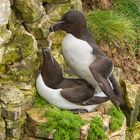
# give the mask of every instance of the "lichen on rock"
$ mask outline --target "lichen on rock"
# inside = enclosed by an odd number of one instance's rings
[[[133,84],[128,81],[121,81],[121,85],[123,89],[123,91],[125,95],[126,105],[127,103],[126,117],[128,117],[127,120],[129,126],[130,124],[131,128],[137,120],[138,115],[140,112],[139,113],[140,103],[140,99],[139,101],[140,95],[140,85],[138,84]]]
[[[14,2],[15,6],[15,10],[18,15],[18,17],[25,22],[33,22],[39,19],[40,17],[41,19],[41,17],[45,11],[44,10],[42,4],[40,0],[27,0],[29,1],[21,0],[17,0],[15,1]]]

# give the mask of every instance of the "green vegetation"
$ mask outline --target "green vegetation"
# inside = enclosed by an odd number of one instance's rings
[[[115,12],[116,12],[120,15],[122,15],[123,14],[127,19],[132,21],[133,23],[133,25],[137,34],[137,41],[136,39],[134,49],[140,48],[140,1],[138,0],[126,0],[128,1],[120,0],[112,0],[113,4],[113,8]]]
[[[127,19],[123,16],[121,16],[117,14],[113,11],[104,11],[97,9],[98,10],[88,12],[87,14],[88,26],[91,32],[92,32],[95,39],[98,43],[103,42],[105,42],[111,45],[112,45],[116,44],[125,46],[126,43],[131,44],[136,41],[136,33],[133,27],[133,23],[131,22],[132,21]]]
[[[35,98],[33,105],[35,107],[46,107],[46,109],[49,105],[46,101],[46,100],[41,97],[42,96],[37,95]]]
[[[122,112],[118,110],[114,107],[112,107],[109,112],[110,117],[111,115],[110,126],[110,130],[113,132],[120,128],[121,128],[122,125],[124,120],[124,116]]]
[[[139,32],[140,26],[140,1],[138,0],[126,0],[128,1],[120,0],[112,0],[112,9],[107,10],[107,11],[96,9],[87,13],[87,17],[88,23],[89,28],[93,34],[93,35],[98,43],[105,42],[103,43],[107,43],[111,46],[116,44],[121,47],[126,47],[130,49],[133,48],[134,51],[138,49],[140,46],[140,30]]]
[[[131,19],[133,20],[131,21],[133,21],[140,25],[140,17],[139,19],[140,15],[140,1],[138,0],[126,0],[128,1],[120,0],[112,0],[113,4],[113,9],[118,13],[122,14]]]
[[[94,117],[93,117],[90,123],[90,127],[88,135],[88,140],[95,140],[99,139],[106,140],[107,139],[105,133],[103,126],[103,122],[101,118],[102,117],[96,117],[98,116]]]
[[[54,132],[53,135],[53,139],[56,140],[63,140],[61,139],[68,140],[77,140],[80,136],[80,129],[83,124],[84,126],[84,121],[81,119],[79,115],[74,114],[71,112],[67,111],[63,111],[59,109],[56,107],[52,106],[48,104],[47,104],[45,100],[38,96],[37,97],[34,103],[35,108],[36,107],[45,107],[46,110],[46,114],[45,112],[44,117],[47,117],[48,121],[46,123],[42,123],[39,127],[42,133],[42,134],[46,134],[46,132],[50,134],[50,133]]]

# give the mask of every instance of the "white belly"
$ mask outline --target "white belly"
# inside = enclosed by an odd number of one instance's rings
[[[78,39],[72,35],[71,34],[67,34],[63,40],[62,45],[62,49],[64,57],[69,66],[73,71],[76,75],[83,79],[87,80],[94,88],[99,89],[98,85],[91,72],[89,68],[89,66],[96,58],[93,54],[93,50],[92,48],[87,42],[80,39]]]

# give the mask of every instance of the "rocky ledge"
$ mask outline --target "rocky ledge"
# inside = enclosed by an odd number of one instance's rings
[[[95,112],[74,114],[72,112],[59,110],[54,107],[46,106],[39,106],[41,105],[32,108],[27,111],[27,115],[26,132],[27,136],[22,140],[29,139],[54,139],[54,140],[63,138],[68,139],[70,138],[75,139],[85,140],[90,139],[88,140],[98,139],[121,140],[125,140],[126,124],[126,120],[124,116],[114,107],[112,107],[112,102],[108,102],[99,106]],[[75,136],[71,137],[72,133],[74,133],[74,131],[77,131],[77,138],[75,138]],[[78,127],[74,127],[70,124],[74,125],[80,126]],[[115,119],[113,115],[117,115]],[[79,121],[81,121],[81,124],[79,125]],[[116,124],[120,122],[120,125]],[[118,118],[120,119],[118,122]],[[116,121],[115,123],[112,121]],[[61,116],[64,115],[66,116]],[[71,122],[74,121],[76,122]],[[66,125],[68,124],[69,126]]]

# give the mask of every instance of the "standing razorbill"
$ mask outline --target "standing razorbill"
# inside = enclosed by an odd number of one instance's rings
[[[95,89],[97,94],[93,95],[99,97],[104,97],[108,96],[112,102],[113,102],[116,107],[125,105],[124,104],[124,102],[121,96],[121,94],[117,83],[112,73],[114,65],[111,59],[107,57],[97,45],[92,38],[92,37],[91,33],[90,33],[87,28],[87,24],[84,15],[80,12],[76,10],[71,10],[69,11],[63,15],[59,22],[55,24],[50,27],[50,32],[61,30],[65,31],[67,33],[62,42],[62,47],[63,55],[67,63],[74,73],[82,79],[84,79],[90,83]]]
[[[41,67],[41,71],[36,80],[36,87],[39,94],[41,96],[47,101],[51,104],[63,109],[73,110],[77,110],[79,112],[87,111],[89,112],[94,110],[99,104],[104,102],[108,100],[108,97],[96,98],[93,97],[95,92],[94,87],[93,89],[87,81],[80,79],[68,79],[63,77],[61,69],[59,65],[56,60],[52,57],[48,48],[46,48],[42,50],[43,54],[43,63]],[[92,98],[92,100],[89,104],[89,101],[88,104],[82,104],[89,99]]]

